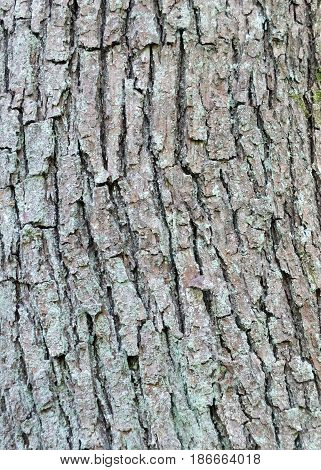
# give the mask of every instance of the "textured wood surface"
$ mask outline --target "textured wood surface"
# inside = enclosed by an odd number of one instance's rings
[[[0,233],[1,394],[0,447],[7,449],[216,449],[321,449],[321,192],[321,140],[320,135],[321,69],[321,17],[316,0],[2,0],[0,6]]]

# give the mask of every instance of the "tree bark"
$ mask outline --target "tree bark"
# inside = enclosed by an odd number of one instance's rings
[[[0,7],[0,177],[1,447],[7,449],[321,449],[321,151],[320,120],[321,84],[321,19],[318,0],[3,0]]]

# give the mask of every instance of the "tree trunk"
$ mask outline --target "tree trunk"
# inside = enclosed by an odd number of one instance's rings
[[[315,0],[40,0],[3,0],[0,9],[0,212],[1,412],[1,448],[54,449],[321,449],[321,229],[321,67],[321,21]]]

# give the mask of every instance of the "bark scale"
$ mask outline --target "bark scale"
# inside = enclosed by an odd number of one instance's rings
[[[321,77],[321,19],[318,0],[3,0],[0,6],[0,240],[1,388],[0,442],[2,448],[53,449],[229,449],[321,449],[321,255],[321,148],[320,125]]]

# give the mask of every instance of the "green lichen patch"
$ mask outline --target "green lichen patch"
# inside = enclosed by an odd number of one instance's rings
[[[315,79],[316,83],[321,84],[321,67],[319,67],[316,72],[315,77]]]
[[[313,102],[314,104],[318,103],[317,104],[321,103],[321,90],[315,90],[313,94]]]
[[[295,102],[298,106],[303,112],[306,117],[309,117],[310,115],[309,110],[308,110],[302,94],[296,93],[290,93],[290,95],[289,95]]]

